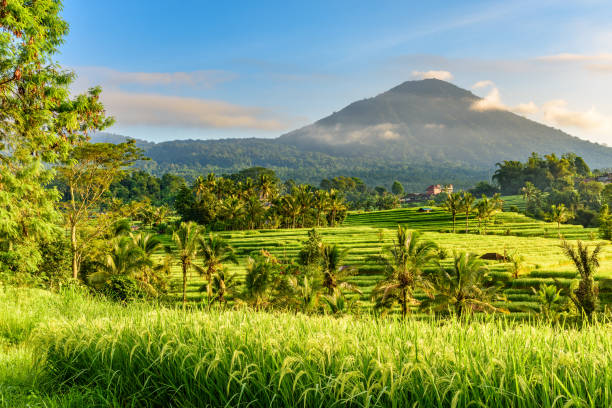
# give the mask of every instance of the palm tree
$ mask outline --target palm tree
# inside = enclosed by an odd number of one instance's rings
[[[257,181],[257,185],[259,192],[261,200],[267,201],[272,194],[274,190],[274,182],[270,176],[264,173],[261,173]]]
[[[449,193],[443,205],[446,211],[450,212],[452,216],[453,228],[453,233],[457,232],[456,231],[456,217],[457,213],[461,210],[461,197],[460,193]]]
[[[328,195],[328,206],[330,213],[331,218],[330,223],[331,226],[334,227],[336,222],[337,214],[342,211],[346,210],[346,205],[344,204],[344,200],[339,193],[339,192],[334,189],[331,189]]]
[[[534,184],[528,181],[529,182],[526,182],[524,187],[522,187],[520,191],[523,198],[526,202],[528,206],[532,201],[538,200],[539,196],[539,191],[535,186]]]
[[[237,227],[243,216],[244,212],[244,202],[236,196],[230,196],[224,200],[221,204],[221,213],[226,222],[226,229],[232,229]]]
[[[502,201],[498,192],[490,199],[485,195],[483,194],[481,199],[476,205],[478,222],[479,222],[478,227],[480,231],[481,223],[482,221],[484,224],[484,233],[486,236],[487,224],[489,219],[498,212],[501,211]]]
[[[129,236],[132,245],[140,250],[140,255],[142,259],[142,265],[140,269],[140,274],[136,278],[141,281],[150,286],[151,281],[157,284],[165,284],[163,279],[159,274],[159,272],[165,272],[166,274],[170,272],[170,263],[166,258],[160,264],[156,264],[154,260],[154,255],[161,251],[165,251],[166,253],[170,250],[162,243],[160,239],[153,235],[141,232],[137,234],[130,233]],[[152,291],[152,287],[148,289]]]
[[[462,194],[461,201],[461,208],[464,212],[465,210],[466,220],[466,234],[469,233],[469,216],[472,210],[473,204],[475,200],[475,198],[471,193],[467,192],[463,192]]]
[[[527,268],[525,264],[525,260],[524,256],[518,254],[517,251],[515,251],[507,256],[510,262],[510,266],[509,271],[514,279],[517,279],[522,273],[526,271]]]
[[[259,256],[254,258],[250,257],[247,260],[245,283],[246,295],[253,300],[255,307],[259,309],[264,303],[264,297],[270,286],[271,285],[273,272],[275,266],[271,261],[269,257]]]
[[[560,230],[560,224],[568,219],[569,214],[565,205],[561,203],[557,205],[551,205],[551,210],[549,216],[550,221],[557,223],[558,230],[558,234],[559,238],[561,237]]]
[[[497,286],[486,286],[490,282],[484,262],[474,254],[463,253],[455,254],[453,266],[449,268],[439,267],[439,271],[433,280],[436,296],[425,304],[433,310],[445,310],[454,309],[455,314],[460,317],[466,312],[479,311],[506,311],[493,305],[492,301],[499,299]]]
[[[195,193],[197,202],[198,200],[199,202],[202,198],[207,189],[207,185],[203,177],[199,176],[194,180],[193,190]]]
[[[212,292],[214,295],[214,299],[222,303],[226,303],[226,295],[233,295],[235,289],[238,284],[235,274],[229,272],[225,269],[219,269],[212,275],[212,279],[210,283],[206,285],[206,290],[209,291],[209,288],[212,287]]]
[[[537,297],[540,304],[540,313],[544,314],[545,318],[551,318],[553,314],[556,310],[563,302],[563,298],[561,295],[562,290],[553,285],[549,285],[541,284],[538,291],[532,288],[533,293]]]
[[[171,211],[169,207],[165,205],[156,208],[154,212],[153,218],[155,226],[156,225],[158,225],[164,222],[169,216]]]
[[[590,319],[592,313],[596,310],[598,302],[598,288],[593,277],[599,265],[599,255],[601,251],[601,244],[597,245],[590,254],[588,250],[588,245],[584,245],[581,241],[578,241],[576,247],[572,246],[565,239],[562,243],[562,248],[564,253],[574,264],[580,276],[580,280],[577,287],[570,292],[570,298],[576,306],[579,309]]]
[[[291,221],[291,228],[296,228],[296,220],[299,214],[300,210],[300,204],[296,197],[292,195],[286,195],[281,198],[280,202],[281,210]]]
[[[351,267],[346,265],[342,265],[345,258],[348,253],[349,248],[342,250],[336,245],[329,245],[323,244],[321,247],[321,261],[323,277],[322,285],[327,291],[330,296],[336,293],[343,289],[361,293],[357,287],[349,283],[344,280],[347,276],[351,275],[353,271]]]
[[[207,293],[209,300],[212,299],[212,293],[213,291],[212,282],[214,274],[223,269],[223,264],[230,262],[236,264],[238,263],[234,250],[227,241],[216,235],[211,233],[206,237],[198,237],[199,254],[202,258],[203,262],[203,266],[201,270],[202,274],[206,276],[208,283]]]
[[[250,229],[254,229],[258,227],[263,216],[265,212],[265,210],[261,202],[258,197],[254,195],[249,195],[251,196],[246,197],[244,204],[244,213]]]
[[[172,235],[172,239],[176,247],[175,251],[175,255],[178,259],[182,270],[183,283],[182,287],[183,301],[183,306],[186,306],[186,293],[187,275],[191,268],[196,268],[199,272],[202,268],[194,263],[198,252],[198,245],[201,234],[201,229],[195,222],[182,222],[177,230]]]
[[[320,225],[321,214],[327,209],[329,204],[328,193],[324,190],[319,190],[315,192],[314,207],[317,211],[316,226],[319,227]]]
[[[422,241],[418,232],[408,230],[400,225],[397,230],[396,239],[392,248],[385,248],[380,256],[373,257],[385,266],[387,277],[377,285],[374,291],[376,298],[377,308],[390,307],[396,300],[400,305],[403,319],[407,316],[409,303],[418,304],[417,300],[413,297],[413,292],[418,286],[428,291],[429,287],[428,282],[422,277],[424,267],[436,257],[435,251],[437,247],[432,241]]]

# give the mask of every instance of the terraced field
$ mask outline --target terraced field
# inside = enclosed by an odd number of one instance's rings
[[[479,254],[491,252],[517,251],[525,257],[531,272],[517,279],[511,279],[506,263],[490,262],[489,267],[493,276],[504,283],[507,301],[498,304],[514,312],[525,313],[537,307],[531,288],[556,281],[568,286],[574,274],[572,265],[562,254],[557,236],[556,226],[536,221],[515,213],[505,213],[498,215],[498,220],[503,220],[504,224],[496,224],[495,235],[459,234],[439,232],[451,225],[450,216],[439,210],[429,213],[419,213],[414,209],[402,209],[361,214],[350,214],[344,226],[336,228],[323,228],[319,230],[325,243],[335,243],[344,248],[350,248],[347,263],[356,267],[358,273],[349,280],[361,288],[363,293],[359,299],[363,307],[370,307],[372,289],[381,278],[383,270],[370,257],[379,253],[383,246],[393,244],[394,230],[398,222],[406,224],[411,228],[424,231],[424,238],[434,241],[451,255],[455,251],[469,251]],[[307,238],[307,229],[285,230],[234,231],[221,233],[236,250],[239,256],[239,264],[228,267],[241,278],[245,272],[246,258],[253,252],[265,249],[280,258],[295,258],[302,242]],[[597,278],[600,283],[602,301],[606,304],[612,304],[612,245],[605,242],[601,260],[601,266]],[[560,231],[570,239],[582,239],[593,244],[600,241],[589,241],[592,230],[565,224]],[[203,297],[199,289],[204,283],[203,279],[194,275],[189,282],[189,300],[198,301]],[[516,231],[516,235],[501,235],[504,228]],[[179,268],[175,268],[176,283],[180,282]],[[537,236],[539,230],[545,237]],[[442,262],[449,263],[450,258]]]

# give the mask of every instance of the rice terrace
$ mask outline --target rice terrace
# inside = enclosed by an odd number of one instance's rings
[[[422,4],[392,1],[281,3],[259,2],[78,2],[70,0],[0,0],[0,407],[612,407],[612,122],[610,53],[599,39],[612,13],[604,3],[477,2]]]

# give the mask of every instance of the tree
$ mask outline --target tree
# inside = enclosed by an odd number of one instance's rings
[[[229,262],[236,264],[238,263],[234,250],[227,241],[216,235],[211,233],[206,237],[201,237],[198,239],[199,249],[199,254],[202,258],[203,264],[202,272],[206,277],[208,281],[207,293],[209,300],[212,299],[213,289],[212,283],[214,275],[219,271],[223,269],[223,264]]]
[[[133,140],[116,145],[105,143],[94,144],[88,143],[79,143],[70,154],[70,160],[58,168],[58,174],[68,187],[69,199],[65,206],[65,214],[66,224],[70,234],[71,246],[73,256],[72,263],[72,277],[77,280],[82,256],[90,242],[105,232],[115,220],[108,214],[102,214],[101,209],[102,204],[109,202],[110,198],[106,195],[112,182],[120,176],[125,168],[142,158],[141,149],[137,148]],[[85,229],[84,227],[90,218],[97,216],[96,228]]]
[[[384,249],[382,255],[373,258],[385,266],[386,278],[375,287],[376,308],[389,307],[397,301],[400,305],[403,319],[407,316],[409,304],[419,304],[412,294],[417,287],[428,290],[429,286],[427,281],[423,277],[423,268],[436,257],[436,245],[430,241],[421,241],[419,232],[406,230],[403,226],[398,226],[394,247]]]
[[[104,109],[98,98],[100,90],[96,88],[70,101],[68,88],[74,77],[72,72],[62,70],[54,61],[53,57],[68,31],[68,24],[60,17],[61,3],[55,0],[21,1],[4,1],[0,3],[0,107],[0,230],[0,251],[12,255],[29,272],[34,271],[41,260],[39,243],[52,240],[62,231],[56,227],[60,218],[54,206],[60,196],[54,188],[47,188],[54,175],[54,168],[45,164],[54,164],[65,159],[73,144],[84,137],[89,131],[101,129],[112,122],[104,117]]]
[[[457,213],[461,210],[461,197],[460,193],[452,193],[447,196],[446,201],[442,204],[445,210],[451,213],[453,226],[453,233],[457,232],[456,231],[456,217]]]
[[[318,190],[315,194],[314,204],[313,204],[316,211],[317,212],[316,225],[318,228],[320,225],[320,221],[322,213],[328,208],[329,204],[329,200],[328,193],[324,190]]]
[[[332,189],[329,193],[328,198],[329,210],[330,226],[334,227],[338,219],[338,214],[341,212],[346,210],[346,206],[342,197],[337,190]],[[345,217],[343,215],[342,219]]]
[[[182,287],[182,298],[183,306],[186,306],[186,294],[187,276],[189,271],[194,268],[201,272],[202,268],[194,263],[198,252],[198,246],[201,234],[201,229],[195,222],[182,222],[177,230],[172,235],[172,239],[176,247],[174,251],[175,257],[178,258],[180,266],[181,266],[183,282]]]
[[[402,184],[398,181],[394,181],[392,185],[392,189],[391,190],[393,194],[398,196],[403,194],[404,192],[404,188]]]
[[[499,194],[497,193],[490,199],[483,193],[481,200],[476,204],[477,216],[479,223],[478,227],[480,231],[481,223],[484,223],[484,232],[486,236],[487,226],[488,222],[497,212],[501,211],[502,203],[503,203]]]
[[[612,215],[610,212],[608,204],[603,204],[598,217],[599,231],[600,235],[603,239],[612,240]]]
[[[527,270],[525,263],[525,258],[521,255],[515,251],[507,256],[510,262],[509,271],[514,279],[516,279]]]
[[[433,286],[435,290],[435,296],[425,304],[433,310],[444,311],[452,309],[459,319],[465,312],[482,311],[504,311],[491,303],[499,298],[498,294],[499,286],[488,286],[490,281],[485,264],[477,255],[466,253],[455,254],[452,268],[439,267],[438,273],[433,277]]]
[[[333,295],[343,289],[361,293],[357,287],[349,283],[344,280],[347,276],[351,275],[353,271],[351,267],[346,265],[342,265],[345,258],[348,253],[348,249],[341,250],[336,244],[330,245],[323,244],[321,248],[321,259],[323,278],[322,286],[326,289],[329,295]]]
[[[465,212],[466,218],[466,235],[469,231],[469,216],[473,208],[473,204],[475,200],[475,198],[471,193],[467,192],[463,192],[461,197],[461,201],[460,205],[461,209]]]
[[[206,286],[206,291],[210,287],[212,287],[212,294],[214,294],[214,299],[222,303],[226,303],[226,295],[233,295],[234,291],[238,284],[235,274],[231,273],[224,269],[218,269],[212,276],[212,280],[210,284]]]
[[[552,318],[555,312],[559,309],[563,302],[563,298],[561,294],[562,290],[553,285],[549,285],[541,284],[537,291],[533,287],[532,291],[537,298],[540,304],[540,312],[548,319]]]
[[[574,264],[580,277],[578,287],[570,291],[570,298],[575,305],[580,310],[590,319],[598,304],[598,287],[594,279],[595,272],[599,265],[599,257],[601,250],[601,244],[596,245],[590,254],[588,250],[588,245],[584,245],[580,240],[575,247],[564,240],[561,246],[564,253]]]
[[[552,204],[550,209],[549,220],[557,223],[558,231],[558,236],[561,237],[560,230],[560,224],[568,219],[569,215],[568,211],[564,204],[560,204],[556,205]]]
[[[273,261],[270,257],[264,256],[256,256],[254,257],[248,257],[247,260],[245,283],[246,294],[253,302],[258,309],[264,305],[266,292],[267,292],[272,282],[275,266]]]

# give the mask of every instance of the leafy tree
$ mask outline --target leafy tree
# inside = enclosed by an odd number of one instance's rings
[[[412,294],[416,288],[429,289],[428,281],[423,278],[423,268],[436,257],[436,245],[430,241],[421,241],[419,232],[406,230],[403,226],[398,226],[396,241],[393,247],[384,249],[383,255],[373,258],[385,266],[386,278],[375,287],[376,308],[387,308],[396,302],[400,303],[403,318],[407,316],[409,304],[419,304]]]
[[[476,204],[477,216],[479,223],[478,227],[480,231],[481,223],[484,223],[484,232],[486,235],[487,226],[488,222],[494,215],[500,211],[503,203],[499,194],[500,193],[496,193],[490,200],[486,195],[483,194],[481,200]]]
[[[201,235],[201,229],[195,222],[182,222],[177,230],[173,232],[172,239],[175,245],[174,256],[178,258],[182,273],[182,298],[183,306],[186,306],[186,289],[188,273],[194,267],[198,272],[202,272],[202,268],[198,265],[194,264],[198,253],[198,246]]]
[[[60,218],[54,206],[59,197],[55,189],[47,188],[53,177],[54,169],[46,163],[55,164],[65,159],[73,144],[84,137],[89,131],[101,129],[112,122],[104,117],[104,109],[98,98],[100,91],[97,87],[70,101],[68,88],[74,77],[73,73],[62,69],[53,59],[68,30],[68,25],[60,18],[61,2],[53,0],[23,1],[5,0],[0,3],[0,107],[0,230],[0,253],[10,254],[27,273],[34,272],[41,260],[39,243],[55,239],[60,232],[57,225]]]
[[[404,188],[402,184],[398,181],[394,181],[392,185],[392,193],[395,195],[402,195],[404,192]]]
[[[465,312],[482,311],[504,311],[492,304],[494,300],[499,299],[497,286],[489,286],[491,281],[487,273],[487,269],[483,261],[476,254],[461,253],[455,255],[453,264],[451,268],[440,267],[438,272],[433,279],[433,285],[435,289],[435,297],[427,302],[426,306],[433,310],[444,311],[452,309],[457,317],[463,316]]]
[[[212,283],[214,275],[219,271],[223,269],[223,264],[230,262],[236,264],[238,263],[234,250],[229,244],[229,243],[217,235],[211,233],[206,237],[201,237],[198,239],[199,249],[199,254],[202,258],[203,264],[202,272],[206,277],[208,281],[208,285],[207,292],[209,300],[212,299],[213,289]]]
[[[610,212],[608,204],[604,204],[601,209],[598,218],[599,227],[599,231],[600,235],[603,239],[612,240],[612,215]]]
[[[521,255],[515,251],[507,256],[509,260],[510,264],[509,271],[514,279],[518,279],[520,275],[526,272],[527,268],[525,264],[525,258]]]
[[[456,217],[458,212],[461,211],[461,197],[460,193],[452,193],[447,196],[446,200],[443,204],[444,209],[451,213],[453,225],[453,233],[457,232],[456,231]]]
[[[276,268],[274,261],[271,257],[263,256],[256,256],[254,257],[248,257],[247,261],[245,281],[246,296],[252,300],[256,308],[261,308],[265,303],[266,294],[270,288]]]
[[[105,232],[116,220],[107,214],[101,214],[101,207],[104,203],[108,203],[111,199],[106,195],[111,184],[124,170],[142,157],[140,149],[135,146],[134,140],[116,145],[102,143],[98,144],[84,143],[78,144],[70,154],[70,161],[58,168],[58,173],[67,186],[69,193],[69,199],[65,206],[65,215],[67,227],[69,231],[73,256],[72,265],[72,277],[77,279],[83,253],[90,242]],[[96,228],[84,229],[87,223],[93,216],[97,216]]]
[[[580,240],[575,247],[564,240],[562,243],[562,248],[564,253],[574,264],[580,277],[578,287],[572,290],[570,294],[570,298],[575,305],[580,310],[590,319],[598,304],[598,287],[594,279],[595,272],[599,265],[599,257],[601,250],[601,244],[598,244],[590,254],[588,250],[588,245],[584,245]]]

